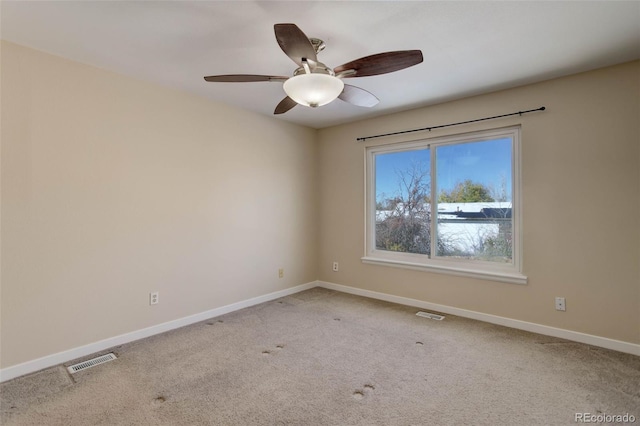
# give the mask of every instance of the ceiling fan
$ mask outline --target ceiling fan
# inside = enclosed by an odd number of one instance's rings
[[[243,74],[219,75],[203,77],[207,82],[282,82],[284,91],[287,95],[275,108],[274,114],[283,114],[298,104],[313,107],[324,105],[338,98],[351,104],[364,107],[373,107],[379,102],[378,98],[364,89],[343,83],[342,79],[378,75],[397,71],[421,63],[423,56],[421,50],[410,50],[386,52],[368,56],[349,62],[332,69],[317,60],[317,54],[325,48],[325,44],[322,40],[308,37],[294,24],[290,23],[274,24],[276,39],[283,52],[298,65],[292,77]]]

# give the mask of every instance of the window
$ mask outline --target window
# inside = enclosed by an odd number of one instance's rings
[[[366,222],[366,252],[363,262],[407,267],[516,283],[526,283],[526,278],[521,272],[519,148],[520,142],[520,127],[507,128],[366,148],[367,197]]]

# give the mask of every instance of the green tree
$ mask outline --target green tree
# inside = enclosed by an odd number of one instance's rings
[[[459,182],[449,191],[442,190],[438,197],[438,202],[442,203],[469,202],[491,202],[495,201],[493,197],[491,197],[489,188],[480,183],[476,183],[468,179],[462,182]]]

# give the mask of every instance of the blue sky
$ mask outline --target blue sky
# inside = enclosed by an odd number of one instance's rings
[[[506,182],[507,194],[510,200],[511,186],[511,138],[503,138],[494,140],[451,145],[440,145],[437,149],[437,176],[438,190],[449,190],[454,187],[456,183],[469,179],[475,182],[499,189],[502,182]],[[398,171],[406,170],[414,162],[420,162],[428,172],[429,156],[429,150],[420,150],[404,151],[376,156],[376,192],[378,199],[383,193],[388,197],[393,196],[399,192],[398,177]]]

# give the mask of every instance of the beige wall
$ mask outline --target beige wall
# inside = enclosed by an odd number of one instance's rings
[[[640,344],[640,62],[635,62],[537,84],[321,130],[319,134],[320,185],[320,243],[319,280],[575,331]],[[530,278],[527,285],[510,284],[360,263],[364,252],[364,146],[505,126],[522,124],[523,271]],[[436,125],[535,108],[546,105],[547,111],[463,126],[359,142],[357,137]],[[559,312],[554,309],[554,296],[566,297],[567,312]],[[332,261],[340,261],[340,272],[331,272]]]
[[[510,90],[317,131],[275,120],[3,42],[2,46],[1,213],[1,369],[24,362],[318,279],[326,281],[640,344],[640,128],[640,63],[636,62]],[[545,105],[546,112],[430,132],[434,136],[522,123],[524,264],[528,285],[509,284],[364,264],[364,146],[418,138],[419,134],[356,143],[356,137],[452,122]],[[567,297],[567,313],[554,311],[553,297]],[[148,292],[160,291],[160,305],[149,307]],[[330,271],[333,260],[340,262],[340,272]],[[279,280],[277,270],[284,267],[286,276]]]
[[[316,131],[243,111],[3,42],[2,47],[2,120],[1,171],[2,185],[1,364],[3,368],[307,282],[317,280],[317,172]],[[160,303],[152,308],[148,302],[149,291],[160,291]],[[285,278],[278,279],[278,268],[285,268]]]

